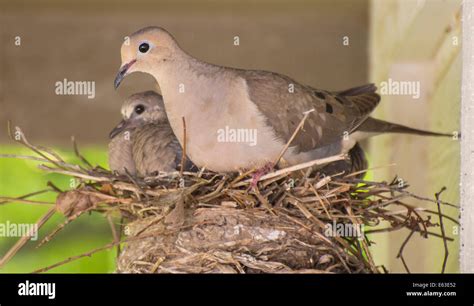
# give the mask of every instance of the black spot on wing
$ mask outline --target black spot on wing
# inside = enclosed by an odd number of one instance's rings
[[[325,99],[325,95],[321,92],[317,91],[314,91],[314,93],[318,98],[323,100]]]
[[[339,96],[335,96],[335,99],[342,105],[346,104],[345,103],[341,97]]]
[[[328,103],[326,103],[326,112],[331,114],[333,113],[333,109],[332,105],[331,105]]]

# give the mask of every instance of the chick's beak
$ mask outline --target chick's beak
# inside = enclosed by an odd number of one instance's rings
[[[129,127],[129,122],[125,120],[123,120],[110,132],[109,137],[111,139],[113,138]]]
[[[133,60],[123,65],[120,69],[114,81],[114,85],[115,89],[117,89],[124,78],[126,76],[129,69],[136,61],[136,59]]]

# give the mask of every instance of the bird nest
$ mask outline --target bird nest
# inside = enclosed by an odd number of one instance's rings
[[[81,165],[69,164],[50,149],[31,145],[21,132],[20,142],[35,152],[35,156],[2,156],[29,159],[41,162],[39,168],[48,172],[58,173],[75,178],[80,182],[76,188],[66,191],[60,190],[50,181],[48,191],[58,192],[55,206],[37,223],[41,227],[54,212],[61,212],[67,220],[41,240],[40,245],[50,242],[56,233],[85,213],[92,211],[101,213],[109,218],[120,218],[120,231],[113,226],[114,240],[109,244],[36,271],[42,272],[109,248],[118,247],[120,251],[117,257],[117,272],[132,273],[382,273],[387,270],[375,262],[371,254],[371,245],[377,234],[408,229],[409,233],[396,255],[409,270],[403,255],[404,247],[415,232],[426,238],[442,238],[446,248],[445,264],[448,253],[446,243],[452,239],[445,235],[443,224],[442,206],[451,204],[440,201],[438,192],[433,199],[419,197],[408,191],[408,185],[400,186],[397,180],[390,182],[371,182],[360,178],[361,173],[325,175],[318,170],[322,165],[345,158],[341,155],[272,172],[260,178],[257,186],[252,186],[250,176],[254,171],[237,174],[224,174],[205,171],[163,173],[143,179],[128,175],[118,176],[100,167],[94,167],[82,156],[74,143],[75,152],[82,161]],[[29,239],[24,237],[0,261],[1,268]],[[410,199],[433,203],[434,209],[420,208],[406,203]],[[17,198],[2,198],[3,202],[35,202],[28,198],[39,193],[35,193]],[[433,222],[433,216],[439,221]]]

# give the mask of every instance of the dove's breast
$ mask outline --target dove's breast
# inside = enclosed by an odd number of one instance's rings
[[[233,171],[263,166],[267,163],[275,160],[285,145],[283,141],[277,137],[272,128],[266,124],[265,118],[250,100],[244,85],[236,83],[229,86],[202,86],[198,88],[187,88],[185,93],[168,92],[163,89],[163,95],[169,120],[174,131],[182,146],[184,145],[184,132],[182,118],[185,117],[186,129],[186,151],[191,160],[199,167],[203,167],[215,171]],[[227,90],[221,92],[210,90],[208,88],[224,88]]]

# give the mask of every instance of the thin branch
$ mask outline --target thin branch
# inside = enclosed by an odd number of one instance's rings
[[[145,235],[132,237],[125,239],[121,241],[114,241],[105,245],[105,246],[94,249],[86,253],[85,253],[75,256],[70,257],[64,260],[49,266],[34,271],[31,273],[42,273],[63,265],[68,263],[85,257],[89,257],[96,253],[100,252],[101,251],[106,250],[122,243],[124,243],[139,240],[154,237],[158,234],[155,232]]]
[[[2,201],[0,200],[0,205],[16,201],[25,199],[30,197],[48,192],[52,192],[51,191],[50,189],[45,189],[38,191],[34,192],[24,195],[14,198],[12,198],[14,197],[8,198],[12,200]],[[50,204],[48,203],[34,203],[37,204]],[[0,197],[1,200],[2,197]],[[3,198],[5,198],[4,196]]]
[[[89,169],[93,169],[93,167],[91,163],[81,154],[79,150],[74,136],[73,137],[72,135],[71,140],[73,144],[73,147],[75,154]]]
[[[183,150],[181,158],[181,161],[180,176],[184,175],[183,174],[187,156],[187,134],[185,117],[183,115],[182,119],[183,129]]]
[[[280,161],[280,160],[283,156],[298,133],[302,128],[307,118],[311,113],[315,111],[315,109],[311,109],[311,110],[304,112],[304,116],[296,128],[292,135],[283,148],[277,158],[274,162],[273,165],[276,166]]]
[[[12,248],[10,248],[0,261],[0,269],[8,262],[9,262],[14,255],[30,240],[34,233],[30,232],[35,230],[37,231],[53,216],[56,211],[56,207],[53,207],[48,210],[46,214],[45,214],[37,221],[35,225],[36,225],[28,234],[22,237],[14,244]]]
[[[17,142],[21,143],[27,147],[31,150],[50,162],[59,168],[62,168],[61,163],[64,161],[60,160],[54,160],[49,157],[42,152],[39,148],[29,143],[22,130],[18,127],[16,127],[18,133],[19,131],[20,139],[21,140],[18,140],[13,136],[11,128],[11,123],[12,122],[8,121],[8,130],[10,138]]]
[[[405,247],[415,232],[413,229],[404,241],[401,246],[397,255],[397,258],[400,258],[408,274],[410,274],[411,273],[405,260],[403,256],[403,252]]]
[[[52,205],[56,204],[52,202],[41,201],[29,200],[20,198],[10,197],[0,197],[0,204],[4,204],[12,202],[16,202],[28,204],[39,204],[43,205],[46,204]]]
[[[278,176],[283,175],[303,169],[311,167],[317,165],[322,165],[330,163],[335,161],[344,160],[346,157],[345,153],[344,155],[338,155],[325,158],[318,159],[289,167],[278,170],[267,174],[262,176],[257,180],[260,181],[267,180]],[[248,180],[235,184],[235,186],[241,186],[243,182],[244,184],[252,181],[252,179],[248,179]]]
[[[442,192],[446,191],[446,187],[442,187],[442,189],[437,193],[435,193],[435,197],[437,202],[437,206],[438,210],[440,227],[444,245],[445,253],[442,265],[441,273],[444,274],[445,272],[447,261],[449,254],[447,243],[447,241],[445,231],[443,220],[443,216],[441,212],[441,206],[439,202],[439,198]]]
[[[90,211],[96,207],[90,207],[77,213],[69,217],[62,223],[53,230],[53,231],[40,241],[40,243],[35,248],[39,248],[48,242],[59,232],[68,224],[75,220],[76,219],[84,213]]]

